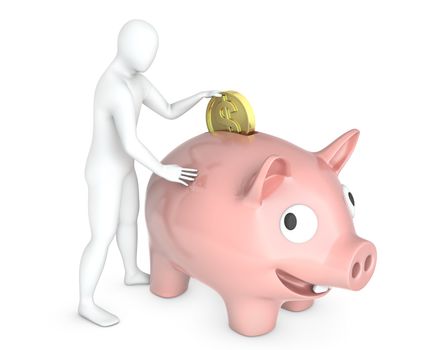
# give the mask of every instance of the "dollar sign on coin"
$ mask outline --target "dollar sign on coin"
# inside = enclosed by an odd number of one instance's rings
[[[244,96],[234,91],[228,91],[226,92],[222,92],[222,97],[213,97],[210,101],[207,107],[206,117],[207,127],[209,132],[222,131],[226,131],[248,135],[254,132],[255,128],[255,119],[253,111],[249,103]]]

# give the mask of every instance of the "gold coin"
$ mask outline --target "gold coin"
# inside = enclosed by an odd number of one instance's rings
[[[255,119],[253,111],[249,103],[246,98],[237,92],[233,91],[228,91],[224,92],[221,92],[223,96],[219,97],[212,97],[207,107],[206,116],[207,127],[209,132],[222,131],[226,131],[248,135],[255,131]]]

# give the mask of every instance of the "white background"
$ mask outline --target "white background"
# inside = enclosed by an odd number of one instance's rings
[[[3,1],[0,6],[0,177],[1,233],[0,256],[0,349],[160,349],[164,348],[223,349],[323,349],[437,348],[438,282],[437,176],[438,50],[438,7],[435,1],[202,1],[39,1]],[[340,176],[355,194],[357,204],[356,227],[359,234],[375,243],[379,252],[376,273],[366,288],[359,292],[336,289],[305,313],[280,312],[276,329],[265,337],[245,338],[228,329],[224,305],[216,292],[193,280],[186,295],[170,300],[157,298],[145,286],[124,287],[122,263],[114,241],[96,295],[97,302],[122,318],[118,326],[102,329],[77,317],[79,259],[90,235],[87,216],[87,194],[83,171],[91,138],[93,93],[96,82],[115,54],[117,31],[130,18],[142,18],[155,26],[160,36],[160,46],[155,62],[146,75],[171,102],[205,89],[236,90],[244,94],[252,104],[257,120],[256,130],[283,138],[309,150],[319,150],[350,127],[362,130],[355,154]],[[144,107],[137,132],[147,146],[160,159],[182,142],[206,130],[205,115],[207,100],[203,101],[177,121],[165,120]],[[147,233],[142,212],[139,217],[139,265],[149,272]],[[142,204],[150,172],[137,166]]]

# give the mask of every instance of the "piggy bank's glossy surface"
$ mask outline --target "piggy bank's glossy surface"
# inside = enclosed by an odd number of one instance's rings
[[[174,150],[163,160],[163,164],[175,164],[199,170],[198,178],[188,188],[153,175],[149,183],[146,198],[146,216],[150,239],[151,273],[151,292],[162,297],[174,297],[186,291],[190,277],[195,278],[215,289],[223,298],[227,308],[230,328],[244,335],[258,335],[268,332],[274,328],[280,307],[292,311],[301,311],[311,306],[314,300],[328,293],[327,287],[341,287],[355,290],[362,289],[372,276],[376,262],[376,251],[374,245],[356,235],[352,219],[354,199],[346,187],[339,183],[338,174],[353,151],[359,134],[358,130],[351,130],[318,153],[309,152],[278,138],[262,133],[245,136],[228,132],[206,133],[189,140]]]

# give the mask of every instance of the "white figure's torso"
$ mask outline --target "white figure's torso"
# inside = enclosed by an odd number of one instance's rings
[[[96,88],[94,100],[94,121],[92,142],[87,161],[86,168],[86,177],[89,182],[95,175],[100,178],[100,173],[104,172],[111,176],[124,177],[133,169],[134,161],[125,151],[122,144],[115,125],[113,117],[113,112],[118,99],[116,95],[120,89],[125,89],[131,95],[133,107],[135,111],[136,125],[140,113],[141,107],[147,95],[150,85],[147,79],[142,74],[135,74],[130,77],[123,76],[116,71],[110,66],[104,73],[98,83]]]

